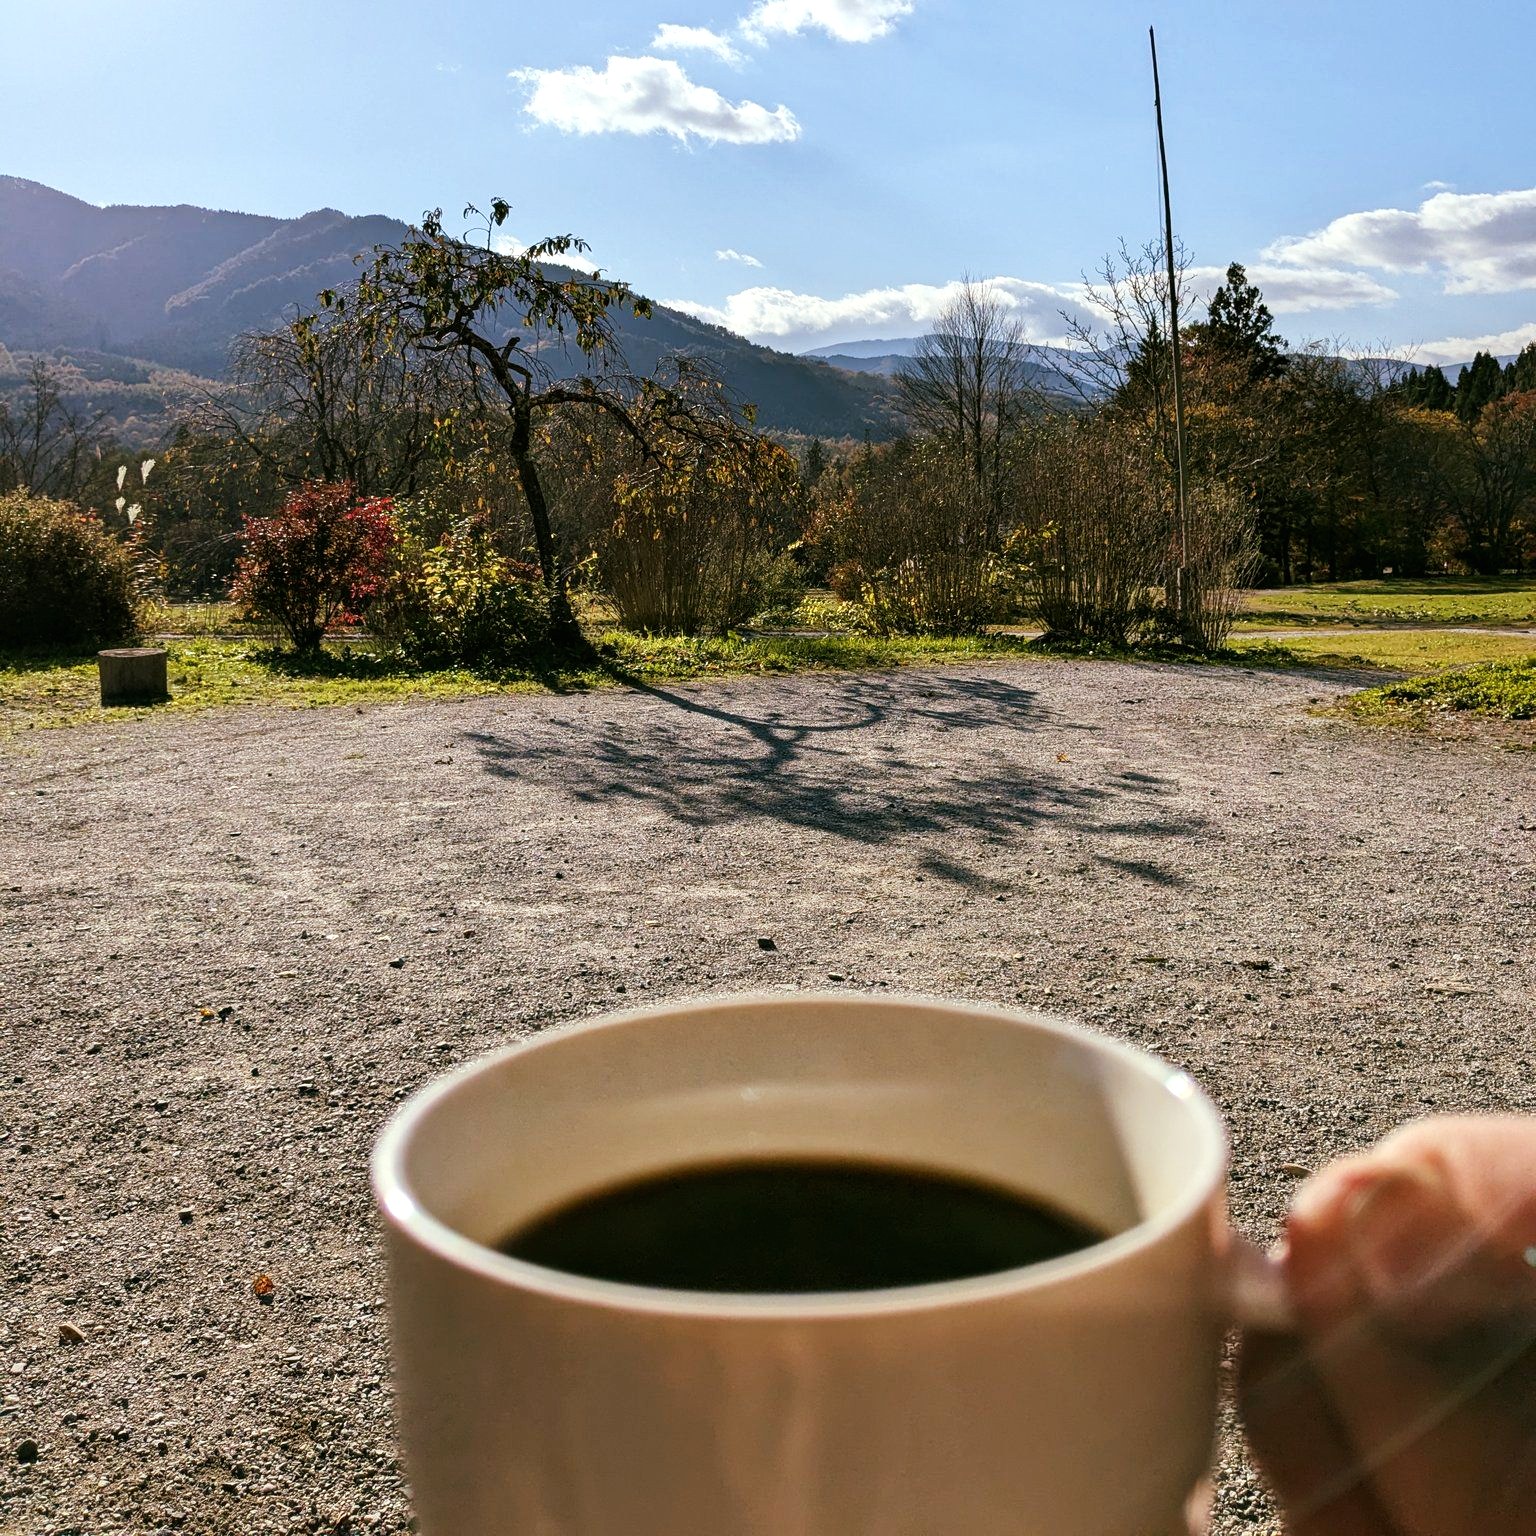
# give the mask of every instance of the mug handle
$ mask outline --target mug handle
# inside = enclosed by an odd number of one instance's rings
[[[1297,1331],[1297,1321],[1289,1297],[1286,1279],[1280,1261],[1240,1234],[1232,1233],[1228,1252],[1226,1290],[1229,1313],[1235,1323],[1244,1330],[1276,1334],[1290,1334]]]

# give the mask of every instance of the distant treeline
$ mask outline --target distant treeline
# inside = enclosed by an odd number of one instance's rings
[[[1441,411],[1453,411],[1464,420],[1476,420],[1485,406],[1508,395],[1536,391],[1536,342],[1527,345],[1518,356],[1502,366],[1491,353],[1479,350],[1471,363],[1462,370],[1457,382],[1452,384],[1439,366],[1431,365],[1406,374],[1392,386],[1392,392],[1403,404]]]

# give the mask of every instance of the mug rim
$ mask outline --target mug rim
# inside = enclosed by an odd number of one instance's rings
[[[1230,1151],[1225,1122],[1211,1099],[1190,1074],[1148,1051],[1071,1019],[1026,1006],[1012,1008],[988,1002],[939,998],[916,993],[818,991],[710,993],[609,1012],[544,1029],[528,1038],[480,1055],[415,1090],[394,1110],[377,1135],[370,1159],[370,1182],[379,1213],[405,1238],[445,1262],[495,1282],[555,1300],[612,1310],[712,1319],[806,1320],[934,1309],[1041,1290],[1091,1272],[1151,1248],[1202,1210],[1225,1179]],[[1188,1188],[1160,1212],[1071,1254],[988,1274],[907,1286],[836,1292],[752,1293],[667,1289],[584,1276],[506,1255],[461,1233],[428,1211],[409,1186],[403,1167],[412,1134],[439,1103],[461,1085],[517,1056],[572,1036],[643,1023],[651,1017],[727,1008],[808,1003],[816,1005],[890,1005],[990,1017],[1058,1036],[1080,1048],[1113,1056],[1189,1107],[1199,1123],[1202,1145]]]

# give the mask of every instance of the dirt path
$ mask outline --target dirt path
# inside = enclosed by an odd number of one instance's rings
[[[1288,673],[1044,661],[854,678],[821,676],[566,697],[516,697],[342,711],[254,711],[25,735],[0,745],[0,1514],[3,1534],[400,1532],[410,1514],[393,1453],[379,1263],[364,1179],[366,1147],[394,1103],[431,1073],[533,1029],[625,1003],[745,987],[891,988],[1046,1004],[1158,1049],[1196,1072],[1232,1117],[1235,1218],[1260,1237],[1274,1230],[1294,1175],[1414,1114],[1459,1106],[1532,1108],[1536,760],[1491,744],[1364,733],[1306,713],[1341,682]],[[1222,1533],[1274,1528],[1266,1502],[1227,1436],[1218,1509]],[[258,1273],[276,1281],[270,1305],[251,1294]]]

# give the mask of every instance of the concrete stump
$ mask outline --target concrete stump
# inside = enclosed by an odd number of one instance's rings
[[[167,651],[157,648],[121,648],[97,652],[102,707],[161,702],[169,698],[167,678]]]

